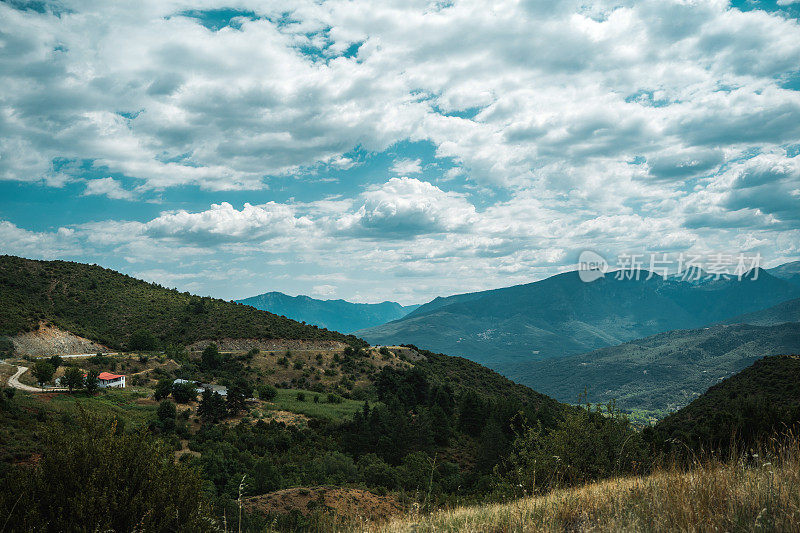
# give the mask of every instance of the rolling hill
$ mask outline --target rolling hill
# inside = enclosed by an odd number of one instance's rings
[[[800,298],[795,298],[778,304],[769,308],[737,316],[723,322],[726,324],[746,324],[767,326],[780,324],[788,322],[800,322]]]
[[[347,333],[362,329],[380,325],[403,317],[420,306],[417,305],[403,306],[395,302],[388,301],[376,304],[352,303],[341,299],[335,300],[321,300],[302,295],[294,297],[280,292],[270,292],[236,301],[243,304],[299,321],[336,331]]]
[[[709,387],[741,370],[765,355],[800,353],[800,323],[787,323],[774,326],[726,325],[690,330],[676,330],[583,354],[517,365],[506,372],[511,378],[562,401],[576,402],[579,395],[588,389],[588,401],[602,403],[615,400],[622,409],[662,412],[677,409],[687,404]]]
[[[411,343],[434,351],[463,356],[505,373],[517,363],[581,353],[676,329],[692,329],[772,306],[788,299],[800,297],[800,287],[761,271],[741,281],[720,279],[698,284],[654,276],[649,280],[619,280],[612,274],[590,283],[581,282],[576,272],[568,272],[534,283],[437,299],[420,307],[402,319],[379,326],[354,332],[373,344]]]
[[[667,445],[676,441],[695,449],[726,449],[730,444],[732,436],[736,436],[739,445],[749,446],[776,431],[784,431],[800,423],[800,357],[792,355],[766,357],[758,360],[737,374],[711,387],[687,406],[658,422],[649,436],[655,442]]]
[[[155,336],[161,344],[170,343],[189,344],[199,340],[233,338],[325,340],[343,342],[358,346],[365,344],[355,337],[299,323],[293,320],[237,303],[184,293],[140,280],[99,266],[63,261],[40,261],[0,255],[0,336],[10,336],[38,329],[43,322],[112,348],[126,348],[134,333],[145,331]]]

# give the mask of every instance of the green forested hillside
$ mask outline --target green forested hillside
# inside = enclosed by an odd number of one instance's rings
[[[713,386],[687,406],[662,420],[653,428],[647,432],[652,441],[667,447],[680,440],[679,446],[687,445],[694,450],[702,447],[706,450],[727,448],[735,436],[738,446],[750,445],[775,431],[785,431],[800,423],[800,357],[793,355],[764,357],[737,374]]]
[[[795,298],[778,304],[769,308],[737,316],[725,321],[726,324],[747,324],[764,326],[781,324],[788,322],[800,322],[800,298]]]
[[[694,283],[665,279],[655,275],[651,279],[619,280],[612,274],[590,283],[581,282],[576,272],[568,272],[534,283],[437,299],[422,306],[402,319],[354,333],[374,344],[412,343],[430,350],[465,357],[495,369],[516,380],[535,387],[535,383],[526,381],[527,374],[515,373],[519,363],[582,353],[671,330],[699,328],[738,315],[759,310],[800,295],[800,287],[759,270],[757,275],[746,276],[743,280],[723,279]]]
[[[429,378],[432,383],[451,387],[456,394],[473,393],[497,400],[513,401],[525,405],[544,405],[549,408],[556,411],[560,408],[557,401],[526,386],[516,383],[486,367],[464,358],[444,355],[420,349],[412,345],[424,358],[414,363],[415,368],[422,370]]]
[[[374,304],[354,303],[343,300],[321,300],[302,295],[294,297],[280,292],[270,292],[239,300],[237,302],[293,319],[344,333],[350,333],[356,330],[375,326],[404,317],[419,306],[403,306],[395,302],[386,301]]]
[[[800,322],[772,326],[733,325],[689,330],[677,330],[579,355],[519,365],[513,372],[526,384],[561,401],[574,402],[584,390],[588,390],[588,399],[593,402],[606,402],[615,399],[622,408],[664,412],[681,407],[721,379],[731,376],[765,355],[800,353]]]
[[[234,338],[270,338],[334,340],[360,345],[364,342],[353,337],[307,325],[244,305],[206,297],[198,297],[137,279],[99,266],[62,261],[39,261],[10,256],[0,256],[0,334],[9,336],[36,328],[40,322],[46,321],[71,332],[114,348],[125,348],[132,334],[143,330],[151,333],[163,343],[189,343],[203,339]]]

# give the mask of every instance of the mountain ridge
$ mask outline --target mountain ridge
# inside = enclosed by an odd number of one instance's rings
[[[383,324],[403,317],[417,309],[418,305],[403,306],[397,302],[388,301],[372,304],[351,302],[341,299],[316,299],[306,295],[291,296],[277,291],[272,291],[254,296],[237,300],[237,302],[293,319],[344,333],[350,333],[354,331]]]
[[[405,317],[383,325],[353,332],[369,342],[376,344],[412,343],[433,351],[466,357],[501,371],[506,365],[526,361],[581,353],[676,329],[692,329],[723,321],[731,317],[760,310],[800,295],[800,287],[759,270],[749,273],[742,281],[719,279],[697,284],[666,279],[654,274],[650,279],[618,280],[609,275],[589,283],[581,282],[576,271],[559,274],[537,282],[437,299],[422,306]]]
[[[615,400],[621,408],[662,412],[680,408],[718,381],[740,371],[763,356],[800,353],[800,323],[790,322],[781,324],[761,326],[746,324],[723,325],[687,330],[674,330],[581,354],[521,364],[507,370],[506,375],[560,401],[575,402],[585,390],[590,402],[603,403]]]

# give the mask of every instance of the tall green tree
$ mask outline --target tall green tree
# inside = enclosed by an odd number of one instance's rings
[[[162,431],[167,432],[173,431],[176,426],[176,420],[177,412],[175,404],[171,401],[166,399],[160,403],[156,413],[159,427]]]
[[[246,399],[252,395],[253,387],[246,379],[239,378],[228,388],[226,400],[227,411],[233,416],[234,416],[246,408]]]
[[[71,392],[76,389],[81,389],[84,385],[84,379],[83,372],[79,368],[74,366],[69,366],[66,370],[63,376],[62,380],[69,390]]]
[[[216,423],[223,419],[227,413],[225,401],[217,392],[207,389],[203,392],[198,410],[198,414],[204,423]]]
[[[99,387],[99,379],[98,381],[99,372],[96,370],[90,370],[85,377],[85,381],[84,385],[86,390],[89,394],[94,394]]]
[[[39,360],[33,365],[32,372],[39,385],[42,386],[51,380],[53,376],[55,370],[51,364],[47,361],[43,360]]]
[[[189,383],[176,383],[172,385],[172,395],[174,400],[178,403],[184,404],[195,400],[197,396],[196,386],[191,382]]]
[[[205,370],[209,371],[217,369],[221,363],[222,358],[218,346],[214,343],[210,343],[203,351],[201,355],[201,364],[204,369]]]
[[[168,378],[161,378],[157,383],[155,388],[154,397],[155,400],[159,401],[169,396],[172,391],[173,385],[173,379],[166,377]]]

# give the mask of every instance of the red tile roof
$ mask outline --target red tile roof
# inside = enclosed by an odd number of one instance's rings
[[[98,375],[98,379],[103,380],[112,380],[124,377],[124,375],[119,375],[113,374],[106,372],[102,372]]]

